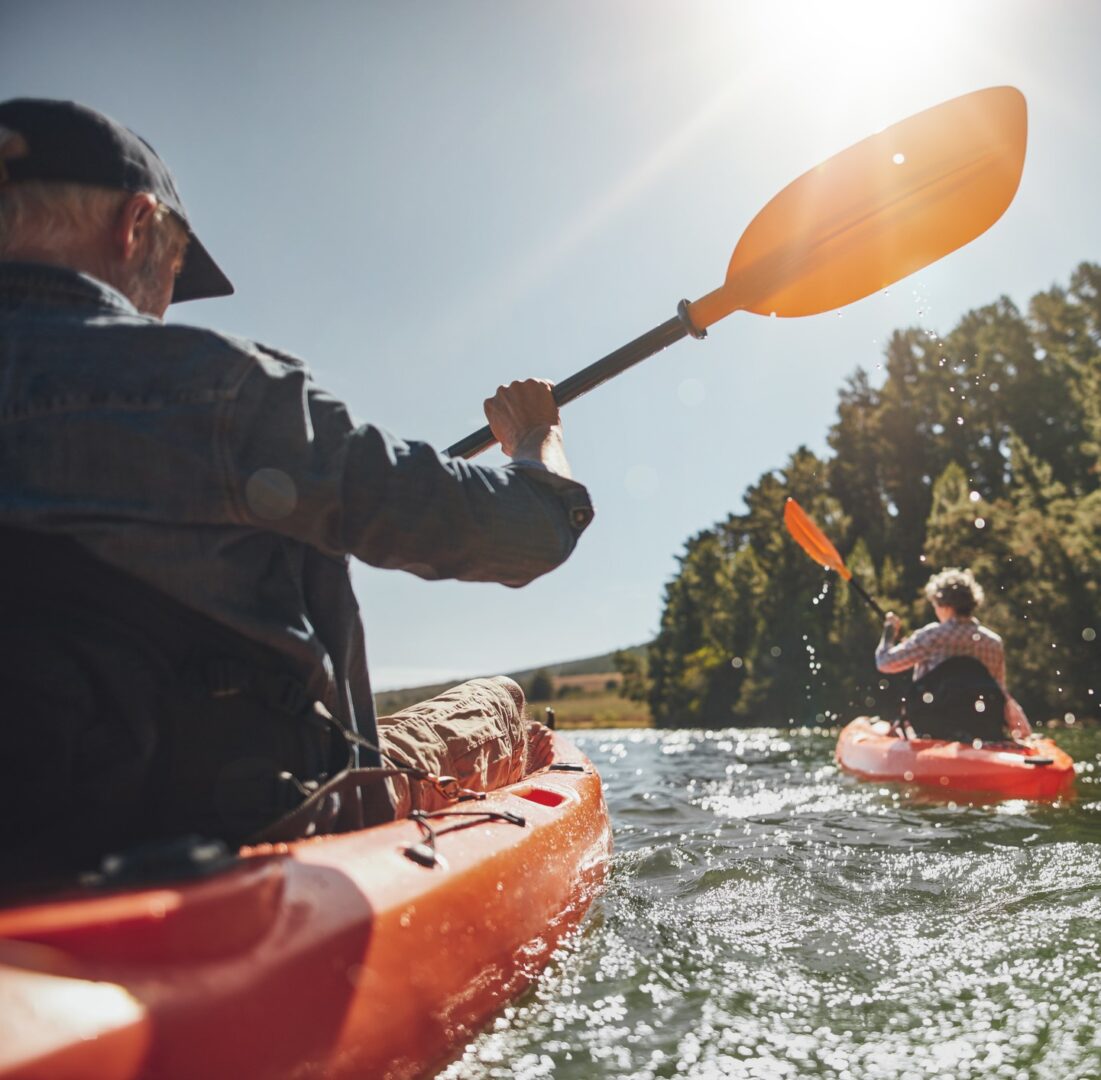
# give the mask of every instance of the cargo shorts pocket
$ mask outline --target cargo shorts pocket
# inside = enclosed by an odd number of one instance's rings
[[[468,681],[435,697],[377,721],[381,750],[398,764],[437,775],[455,777],[463,788],[486,792],[520,780],[526,771],[526,747],[523,691],[517,683],[504,676]],[[450,805],[447,799],[429,784],[401,776],[388,779],[397,817],[405,817],[413,810],[433,811]]]

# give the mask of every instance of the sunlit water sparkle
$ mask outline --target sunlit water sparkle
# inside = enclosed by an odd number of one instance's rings
[[[578,932],[535,986],[440,1075],[447,1080],[637,1078],[771,1078],[1084,1080],[1101,1076],[1101,731],[1066,730],[1057,737],[1081,764],[1075,799],[1052,804],[952,802],[900,786],[861,783],[838,772],[833,762],[834,731],[725,730],[721,731],[597,731],[574,736],[603,774],[617,844],[607,888]]]

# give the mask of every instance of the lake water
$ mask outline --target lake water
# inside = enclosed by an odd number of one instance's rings
[[[1098,1080],[1101,1070],[1101,731],[1060,730],[1056,738],[1080,764],[1074,799],[1053,803],[1004,802],[984,805],[924,796],[912,789],[857,781],[839,772],[832,760],[836,731],[731,730],[715,732],[638,730],[573,733],[602,774],[614,826],[615,848],[609,881],[581,930],[532,989],[440,1075],[447,1080],[486,1078],[771,1078]]]

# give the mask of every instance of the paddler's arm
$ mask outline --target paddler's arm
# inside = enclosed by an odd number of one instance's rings
[[[563,449],[560,422],[548,383],[532,379],[500,389],[494,397],[502,432],[517,458],[500,468],[483,466],[441,454],[425,443],[402,440],[371,424],[355,425],[343,403],[318,388],[301,362],[260,346],[261,360],[240,383],[230,416],[223,422],[225,477],[239,523],[282,533],[336,557],[350,555],[377,567],[406,570],[423,578],[494,582],[520,587],[564,562],[594,515],[587,489],[571,478]]]
[[[925,640],[929,627],[919,629],[898,644],[894,643],[900,627],[900,619],[892,610],[885,615],[882,637],[875,653],[875,660],[878,671],[885,673],[895,673],[908,670],[927,657],[929,650]]]
[[[1031,737],[1032,729],[1024,710],[1008,690],[1006,680],[1006,666],[1004,650],[1000,647],[989,656],[984,655],[983,661],[1005,695],[1005,702],[1003,714],[1003,720],[1011,738],[1023,741]]]
[[[888,655],[896,640],[900,626],[900,618],[892,611],[888,611],[884,617],[884,622],[880,640],[876,650],[875,657],[877,669],[881,671],[898,671],[905,670],[909,665],[898,667],[883,666],[889,664]]]
[[[1017,700],[1007,693],[1005,702],[1004,719],[1012,738],[1023,741],[1029,738],[1033,733],[1029,720]]]

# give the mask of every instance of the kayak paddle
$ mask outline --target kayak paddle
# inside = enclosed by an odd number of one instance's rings
[[[996,222],[1013,200],[1022,174],[1027,136],[1027,111],[1023,95],[1013,87],[1001,86],[972,92],[913,115],[840,152],[784,187],[754,218],[735,247],[723,285],[694,302],[680,301],[675,317],[555,385],[554,400],[562,406],[687,335],[702,339],[708,327],[736,310],[782,317],[808,316],[841,307],[884,288],[972,241]],[[472,457],[496,442],[488,425],[447,448],[450,456]]]
[[[827,568],[837,571],[876,612],[882,618],[886,614],[878,604],[863,588],[843,561],[837,549],[794,499],[789,497],[786,501],[784,511],[784,522],[790,535],[814,561]]]

